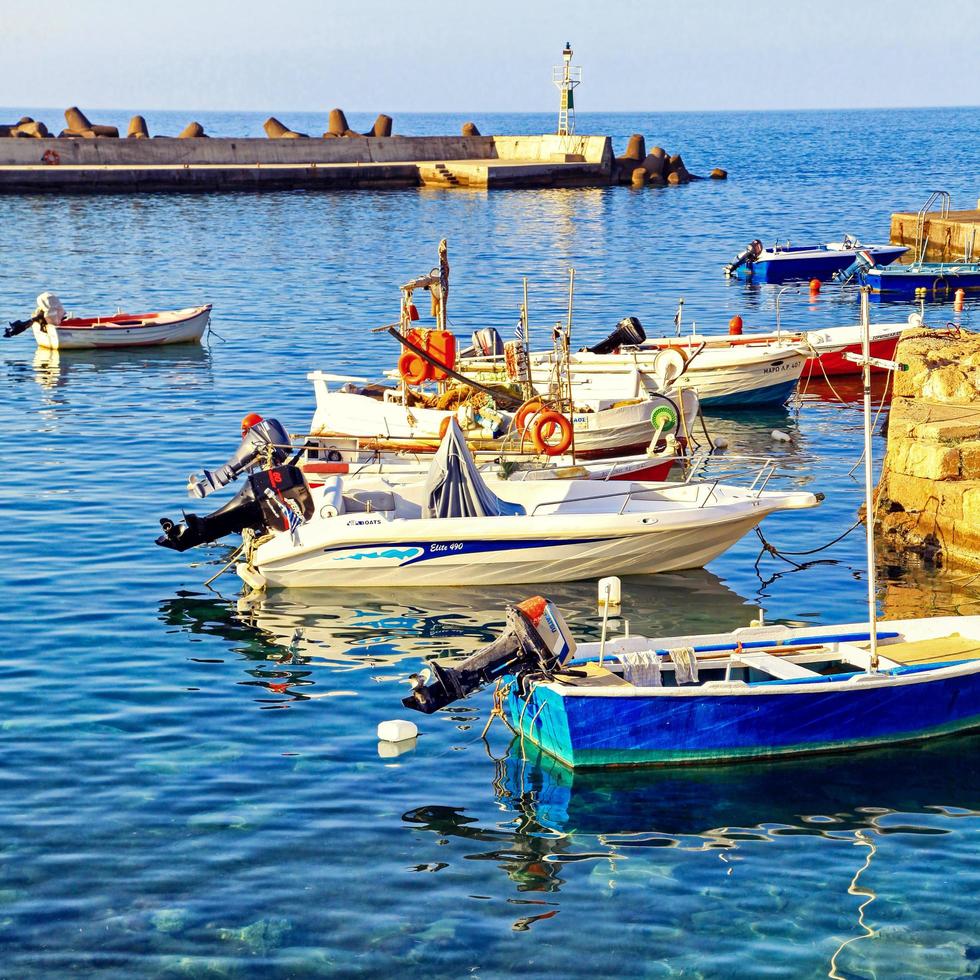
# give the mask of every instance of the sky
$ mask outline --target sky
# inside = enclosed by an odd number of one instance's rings
[[[507,0],[414,2],[390,0],[127,0],[0,0],[0,105],[146,109],[323,110],[337,105],[351,111],[551,111],[555,101],[550,73],[568,39],[585,78],[575,100],[579,111],[642,111],[980,105],[980,0],[827,0],[821,3],[769,0],[645,0],[555,0]]]

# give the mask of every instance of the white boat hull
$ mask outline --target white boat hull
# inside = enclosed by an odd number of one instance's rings
[[[692,356],[685,372],[676,382],[677,386],[694,388],[704,407],[738,407],[781,403],[789,396],[799,379],[807,358],[806,352],[791,344],[779,342],[717,348],[707,347]],[[650,347],[627,353],[598,355],[582,352],[570,355],[570,369],[573,398],[615,397],[615,393],[635,390],[638,381],[642,388],[652,393],[662,391],[662,379],[655,374],[654,365],[661,350]],[[464,362],[463,372],[483,382],[507,380],[501,359],[481,359]],[[536,354],[531,357],[531,382],[539,392],[547,391],[554,373],[553,357],[548,354]],[[674,343],[688,352],[687,338],[677,338]]]
[[[683,509],[616,513],[619,502],[628,498],[613,485],[600,492],[585,484],[594,511],[489,518],[393,519],[362,513],[335,516],[300,527],[294,536],[282,531],[256,548],[250,563],[237,566],[240,577],[254,588],[467,586],[565,582],[607,575],[648,574],[701,567],[723,553],[772,511],[813,506],[816,502],[811,493],[735,493],[737,498],[710,504],[716,492],[710,485],[676,491],[693,503]],[[494,487],[514,497],[514,485],[498,484]],[[547,500],[548,487],[532,490],[525,490]]]
[[[39,347],[54,350],[89,349],[104,349],[141,346],[155,346],[172,344],[200,342],[210,317],[211,305],[163,314],[158,322],[148,320],[139,324],[127,325],[108,322],[81,327],[57,326],[50,324],[34,324],[33,333]]]

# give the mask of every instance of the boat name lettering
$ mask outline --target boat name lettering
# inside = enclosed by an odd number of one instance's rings
[[[382,519],[362,519],[349,522],[350,526],[379,525],[382,523]]]
[[[455,543],[443,544],[434,544],[430,545],[430,553],[453,551],[455,552],[462,551],[464,546],[462,542],[453,542]]]

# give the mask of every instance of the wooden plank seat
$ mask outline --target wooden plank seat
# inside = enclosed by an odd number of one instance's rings
[[[755,669],[781,680],[790,680],[807,679],[820,676],[817,672],[799,664],[794,663],[782,657],[777,657],[764,652],[751,652],[743,651],[732,657],[733,665],[741,665]]]
[[[929,638],[923,640],[884,644],[878,648],[881,655],[898,664],[908,666],[936,663],[966,661],[980,659],[980,640],[965,637],[957,632],[944,637]]]

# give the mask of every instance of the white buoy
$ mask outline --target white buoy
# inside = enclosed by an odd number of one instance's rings
[[[609,611],[616,609],[618,610],[621,605],[621,582],[619,578],[615,576],[610,576],[599,580],[598,585],[598,607],[600,611],[608,608]]]
[[[713,445],[714,449],[719,450],[726,450],[729,446],[729,441],[724,437],[718,437],[713,440]]]
[[[779,429],[774,429],[771,434],[771,438],[775,441],[780,442],[792,442],[792,437],[786,432]]]
[[[379,723],[377,730],[377,737],[380,741],[396,743],[416,738],[418,734],[418,728],[413,722],[404,720],[390,720]]]

